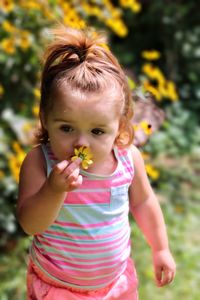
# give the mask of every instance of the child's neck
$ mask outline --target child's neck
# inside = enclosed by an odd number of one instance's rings
[[[113,173],[116,169],[118,162],[116,158],[113,150],[108,158],[103,161],[95,163],[88,169],[89,174],[90,173],[92,173],[100,175],[109,175]]]

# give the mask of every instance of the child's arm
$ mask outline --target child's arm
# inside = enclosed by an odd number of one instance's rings
[[[79,174],[79,165],[82,160],[78,159],[70,164],[66,161],[62,161],[55,165],[49,177],[46,177],[46,166],[43,153],[42,152],[41,147],[36,147],[28,153],[21,167],[19,187],[19,194],[17,208],[17,213],[19,222],[26,233],[33,235],[34,234],[42,232],[48,228],[53,223],[57,216],[66,196],[67,192],[77,188],[82,182],[82,178]]]
[[[175,273],[175,263],[169,249],[168,240],[165,224],[162,212],[160,206],[152,189],[147,176],[143,159],[138,149],[133,146],[132,149],[133,158],[135,173],[134,178],[132,184],[130,188],[130,206],[131,212],[133,216],[143,233],[146,239],[152,250],[153,261],[155,274],[155,278],[158,286],[163,286],[169,283],[173,280]]]

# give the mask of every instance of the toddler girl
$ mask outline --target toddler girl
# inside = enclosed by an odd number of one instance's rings
[[[130,227],[128,218],[129,210],[144,234],[152,250],[156,281],[158,286],[164,286],[172,281],[175,273],[175,264],[169,249],[165,225],[160,207],[146,175],[143,159],[138,149],[132,145],[133,137],[133,128],[131,122],[133,112],[131,95],[126,78],[118,62],[106,45],[103,37],[89,30],[85,32],[61,28],[54,31],[56,38],[47,50],[42,76],[40,114],[41,127],[38,138],[39,144],[28,153],[22,165],[20,176],[18,205],[17,209],[19,222],[26,233],[33,236],[27,280],[28,300],[76,300],[81,299],[90,300],[94,299],[115,300],[138,300],[138,282],[134,264],[130,257]]]

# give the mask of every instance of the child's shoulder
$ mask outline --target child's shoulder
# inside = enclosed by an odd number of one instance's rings
[[[127,149],[131,154],[131,155],[134,161],[135,160],[142,159],[142,155],[140,151],[136,146],[132,144],[133,145],[130,145]]]
[[[22,164],[22,168],[26,168],[32,166],[36,166],[40,165],[45,166],[45,162],[43,152],[41,146],[42,145],[39,145],[35,146],[29,151],[25,157],[25,158]]]

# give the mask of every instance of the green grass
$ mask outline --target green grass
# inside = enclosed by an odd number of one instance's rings
[[[177,266],[177,270],[175,279],[173,283],[163,288],[157,288],[154,282],[153,268],[151,260],[151,254],[150,249],[144,240],[141,233],[132,220],[132,256],[134,257],[140,283],[139,294],[141,300],[152,300],[150,299],[159,300],[176,300],[180,299],[189,300],[199,300],[199,294],[200,271],[199,248],[200,237],[199,232],[199,220],[200,206],[194,203],[188,204],[187,211],[177,212],[177,208],[172,206],[170,203],[166,203],[162,208],[166,221],[171,250],[174,256]]]

